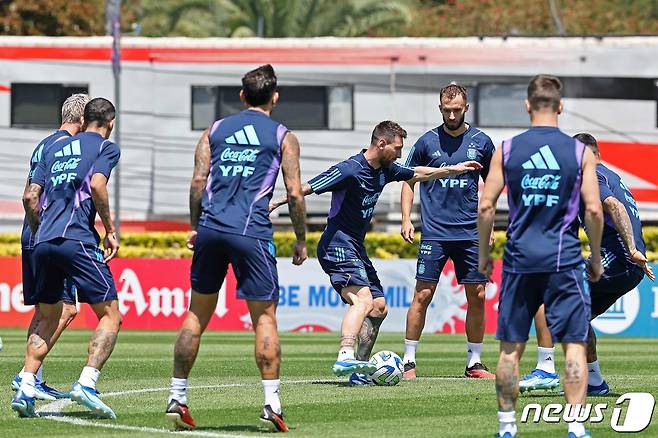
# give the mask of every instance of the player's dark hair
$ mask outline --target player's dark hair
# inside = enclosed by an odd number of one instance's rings
[[[277,78],[273,68],[270,64],[266,64],[246,73],[242,79],[242,89],[246,103],[252,106],[259,106],[268,104],[277,88]]]
[[[372,133],[371,140],[371,144],[374,145],[379,139],[383,139],[389,144],[393,142],[397,136],[403,139],[407,137],[407,132],[397,123],[393,121],[386,120],[379,123],[374,129]]]
[[[527,98],[533,111],[537,111],[545,109],[550,109],[555,112],[558,112],[561,98],[562,83],[556,76],[541,74],[532,78],[528,86],[527,93]]]
[[[84,121],[87,126],[94,124],[100,127],[108,127],[111,121],[115,119],[116,115],[116,110],[113,104],[109,100],[102,98],[94,98],[87,103],[84,109]]]
[[[467,92],[465,87],[461,85],[455,83],[451,83],[440,90],[440,101],[443,101],[444,98],[450,101],[454,99],[460,94],[463,98],[466,103],[467,101]]]
[[[600,153],[598,144],[596,139],[591,134],[587,133],[579,133],[575,135],[574,134],[573,138],[581,142],[586,146],[590,148],[595,155],[599,155]]]

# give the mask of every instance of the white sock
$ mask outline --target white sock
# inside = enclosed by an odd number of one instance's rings
[[[483,347],[483,343],[475,343],[467,342],[467,368],[471,367],[476,363],[481,363],[481,354]]]
[[[43,375],[43,365],[41,365],[37,371],[36,375],[36,379],[35,382],[37,383],[44,382]]]
[[[279,395],[280,379],[273,380],[262,380],[263,387],[264,391],[265,401],[265,405],[269,405],[275,413],[280,414],[282,410]]]
[[[348,359],[355,359],[355,353],[354,348],[345,347],[341,347],[341,348],[338,353],[338,357],[337,360],[340,361]]]
[[[168,401],[168,403],[175,399],[181,404],[187,405],[187,398],[186,394],[188,383],[188,379],[176,378],[172,377],[171,380],[170,395]]]
[[[554,348],[537,347],[537,364],[536,368],[545,371],[545,372],[555,374],[555,367]]]
[[[499,427],[499,435],[502,436],[507,432],[511,433],[512,436],[516,436],[517,431],[517,427],[515,421],[515,411],[506,412],[502,412],[498,411]]]
[[[597,386],[602,384],[604,380],[601,374],[600,368],[598,360],[588,364],[588,384],[593,386]]]
[[[35,375],[24,371],[21,373],[23,374],[20,389],[23,393],[29,397],[33,397],[36,395],[35,386]]]
[[[26,374],[30,374],[25,371],[25,367],[24,366],[18,374],[21,379],[23,379],[24,378]]]
[[[416,362],[416,351],[419,341],[404,339],[404,352],[403,363]]]
[[[78,381],[81,385],[96,389],[96,383],[100,375],[100,370],[89,366],[85,366],[82,371]]]
[[[578,422],[574,421],[575,422],[568,423],[568,432],[572,432],[573,433],[578,437],[579,437],[585,434],[585,428],[583,423]]]

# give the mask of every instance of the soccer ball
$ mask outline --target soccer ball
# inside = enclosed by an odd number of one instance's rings
[[[402,377],[403,371],[403,366],[401,358],[394,352],[384,350],[379,352],[372,356],[370,362],[378,368],[371,375],[371,379],[376,385],[389,386],[395,385],[399,383]]]

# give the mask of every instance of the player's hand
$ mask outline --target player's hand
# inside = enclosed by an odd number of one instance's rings
[[[478,271],[487,277],[487,279],[491,281],[491,277],[493,269],[493,260],[489,254],[485,255],[479,255]]]
[[[272,199],[269,203],[268,208],[269,213],[270,213],[280,206],[273,200]]]
[[[588,270],[588,280],[591,282],[598,282],[603,274],[604,270],[601,259],[600,257],[590,257],[587,268]]]
[[[117,255],[120,246],[115,232],[111,232],[106,234],[103,240],[104,252],[104,262],[107,263]]]
[[[295,245],[293,256],[293,261],[292,259],[293,264],[299,266],[308,258],[306,242],[304,241],[297,241]]]
[[[650,281],[655,281],[656,277],[654,273],[645,256],[639,250],[635,249],[635,250],[631,255],[631,260],[642,268],[647,276],[652,280]]]
[[[414,239],[414,235],[415,229],[410,219],[402,222],[400,234],[405,241],[409,243],[413,243]]]
[[[186,247],[191,250],[194,250],[195,245],[197,236],[197,231],[195,230],[191,230],[193,231],[190,231],[187,237],[186,243]]]
[[[465,172],[481,170],[483,167],[479,162],[475,161],[465,161],[452,166],[455,171],[459,174],[465,173]]]
[[[495,243],[495,241],[496,239],[494,230],[492,229],[490,236],[489,244],[490,248],[491,246],[492,248]]]

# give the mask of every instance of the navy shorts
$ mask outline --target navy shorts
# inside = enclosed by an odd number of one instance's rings
[[[77,289],[78,301],[93,304],[114,300],[117,300],[117,293],[112,275],[108,266],[103,261],[103,253],[99,247],[91,243],[59,238],[50,241],[42,242],[36,245],[32,254],[32,261],[36,281],[34,300],[39,303],[53,304],[59,301],[66,301],[64,292],[68,277]]]
[[[338,293],[341,294],[342,289],[350,285],[359,286],[368,286],[373,299],[385,296],[375,268],[367,255],[364,247],[356,247],[355,245],[345,244],[338,245],[332,244],[324,245],[322,239],[318,245],[318,260],[324,272],[329,275],[331,284]],[[342,295],[341,299],[346,302]]]
[[[272,241],[218,231],[207,227],[199,226],[195,245],[191,271],[191,284],[194,291],[204,294],[213,294],[218,292],[226,276],[230,262],[237,280],[237,298],[253,301],[271,301],[278,302],[279,295],[278,273],[276,268],[275,247]]]
[[[541,304],[544,303],[547,322],[554,342],[586,342],[588,338],[591,305],[589,287],[583,265],[565,271],[552,273],[517,273],[503,272],[501,292],[499,297],[497,339],[512,342],[526,342],[533,319]]]
[[[24,305],[36,305],[35,294],[36,281],[32,266],[32,249],[22,248],[22,273],[23,301]],[[64,283],[64,287],[62,297],[62,301],[71,304],[76,304],[76,292],[77,290],[74,283],[69,278],[65,278]]]
[[[478,271],[478,242],[474,240],[441,241],[429,240],[421,240],[419,247],[416,279],[433,283],[438,283],[442,271],[449,257],[453,262],[458,284],[480,284],[487,283],[487,278]]]
[[[592,319],[602,314],[616,302],[621,297],[639,285],[645,275],[643,270],[639,266],[629,262],[622,256],[618,258],[614,256],[609,256],[608,261],[604,267],[605,269],[601,278],[598,282],[590,283],[591,297],[592,304],[591,307]]]

